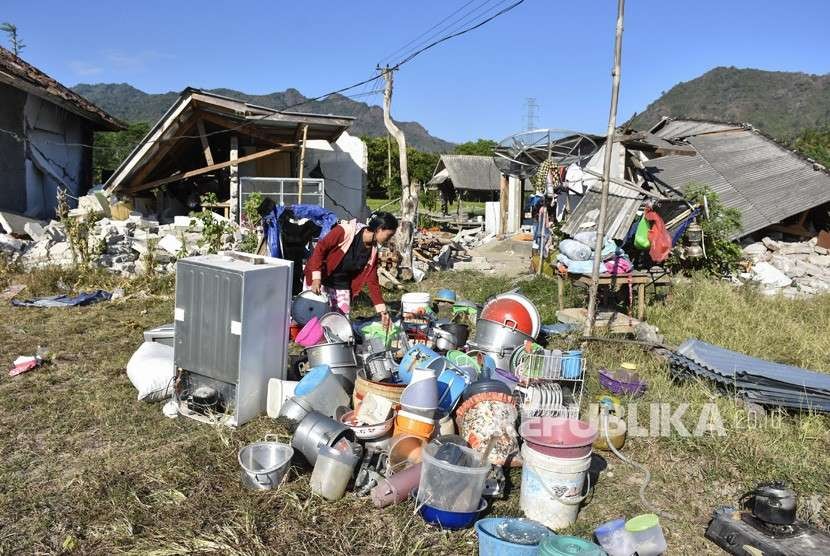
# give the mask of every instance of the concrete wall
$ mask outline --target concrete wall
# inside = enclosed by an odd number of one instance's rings
[[[8,133],[0,132],[0,210],[22,213],[26,211],[26,186],[25,145]],[[0,84],[0,128],[7,130],[22,137],[24,133],[23,124],[23,112],[26,100],[26,93],[4,84]]]
[[[45,219],[54,216],[58,186],[66,188],[71,196],[77,197],[83,195],[91,185],[89,173],[91,162],[91,151],[79,145],[91,142],[87,121],[51,103],[33,95],[28,95],[23,112],[25,132],[30,143],[26,163],[26,204],[25,215]]]
[[[359,138],[344,132],[334,144],[319,140],[308,141],[304,166],[304,176],[310,178],[309,174],[319,163],[325,180],[326,199],[325,206],[336,213],[339,218],[348,219],[354,218],[365,219],[368,215],[366,204],[366,194],[368,159],[368,150],[366,144]]]

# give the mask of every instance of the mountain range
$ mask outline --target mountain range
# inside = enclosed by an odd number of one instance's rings
[[[180,95],[176,92],[155,94],[147,93],[125,83],[101,83],[97,84],[78,84],[72,89],[119,119],[129,122],[156,122]],[[357,101],[342,95],[331,95],[323,100],[309,102],[291,109],[291,111],[351,116],[356,118],[349,132],[353,135],[386,136],[382,108]],[[308,100],[298,90],[290,88],[282,92],[276,92],[264,95],[252,95],[230,89],[221,88],[208,90],[213,93],[239,99],[254,104],[271,108],[280,109]],[[408,145],[420,150],[432,152],[451,152],[455,144],[433,136],[418,122],[396,122],[406,135]]]
[[[814,75],[797,72],[784,72],[728,67],[717,67],[692,80],[679,83],[663,94],[632,120],[631,127],[638,129],[648,128],[665,116],[683,117],[741,123],[749,123],[771,136],[784,141],[791,139],[807,129],[823,128],[830,125],[830,75]]]

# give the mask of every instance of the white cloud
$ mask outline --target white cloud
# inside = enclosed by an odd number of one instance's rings
[[[103,68],[95,64],[79,60],[74,60],[69,62],[69,68],[76,74],[80,76],[90,76],[99,74],[103,72]]]
[[[155,63],[160,61],[174,59],[173,55],[153,50],[146,50],[133,53],[126,53],[122,51],[107,51],[104,53],[107,64],[116,70],[138,72],[143,71]]]

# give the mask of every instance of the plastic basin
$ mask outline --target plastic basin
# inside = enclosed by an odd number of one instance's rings
[[[599,435],[596,427],[587,421],[558,417],[532,417],[522,421],[520,428],[520,434],[532,449],[543,454],[559,458],[581,458],[591,453],[593,443]]]
[[[477,509],[472,511],[464,512],[458,512],[441,509],[425,504],[421,505],[419,512],[425,522],[450,530],[456,530],[468,528],[475,522],[478,515],[487,508],[487,501],[482,497]]]
[[[535,556],[538,552],[538,545],[541,540],[552,532],[545,527],[531,520],[520,518],[495,517],[478,520],[475,525],[479,543],[479,556]],[[516,536],[527,542],[513,542],[502,537],[500,531],[508,530]]]

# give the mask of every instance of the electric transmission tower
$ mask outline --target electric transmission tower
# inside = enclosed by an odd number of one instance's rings
[[[537,121],[539,105],[537,102],[535,97],[529,97],[525,99],[526,114],[525,118],[526,130],[532,130],[537,128]]]

